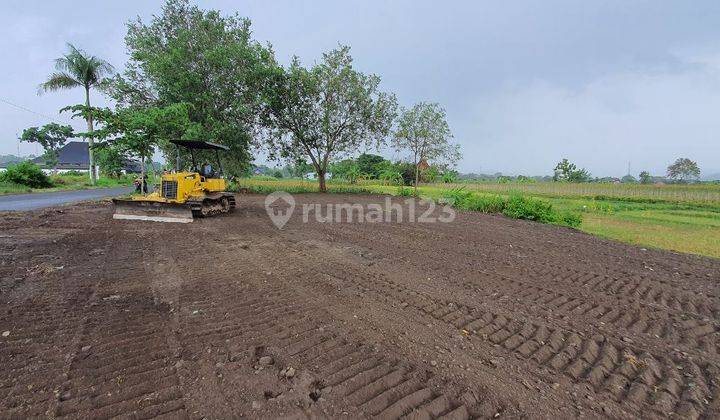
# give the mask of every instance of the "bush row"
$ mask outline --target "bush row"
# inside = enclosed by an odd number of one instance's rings
[[[552,204],[543,200],[519,195],[504,196],[496,195],[480,195],[467,191],[462,188],[457,188],[448,192],[443,196],[442,200],[456,208],[487,213],[498,213],[512,218],[530,220],[542,223],[556,224],[576,228],[581,224],[582,220],[581,216],[575,213],[561,212],[553,208]]]

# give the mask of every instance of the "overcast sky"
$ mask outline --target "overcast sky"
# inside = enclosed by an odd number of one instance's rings
[[[282,63],[297,54],[308,65],[339,43],[351,45],[357,68],[381,75],[384,89],[396,93],[401,104],[409,106],[418,101],[437,101],[445,107],[455,137],[465,155],[458,168],[463,172],[501,172],[517,174],[549,174],[559,158],[566,157],[597,176],[626,174],[629,161],[633,175],[644,169],[661,175],[669,162],[680,156],[696,160],[705,174],[720,172],[720,1],[610,1],[460,1],[454,2],[420,1],[256,1],[216,0],[198,2],[201,6],[250,17],[256,40],[271,43]],[[126,58],[123,39],[127,20],[138,15],[146,19],[159,11],[161,2],[145,0],[101,1],[73,1],[5,0],[0,18],[0,154],[41,152],[35,145],[17,144],[21,129],[55,120],[68,123],[68,116],[57,113],[62,106],[82,102],[82,90],[37,95],[37,87],[53,69],[53,59],[64,53],[66,41],[106,59],[122,71]],[[109,104],[97,94],[93,99],[96,104]],[[81,121],[72,124],[81,130]]]

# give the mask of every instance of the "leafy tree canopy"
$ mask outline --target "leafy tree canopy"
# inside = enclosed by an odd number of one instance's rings
[[[366,175],[370,178],[377,179],[381,170],[380,164],[386,161],[383,157],[375,154],[362,153],[356,160],[358,167],[359,172]]]
[[[360,172],[359,173],[358,165],[356,161],[352,159],[345,159],[338,162],[332,163],[329,166],[329,170],[332,174],[333,179],[339,179],[350,180],[353,176],[357,176]]]
[[[568,159],[562,159],[556,166],[554,169],[553,181],[578,182],[588,182],[591,177],[590,173],[584,168],[578,169],[576,165],[568,161]]]
[[[640,171],[639,177],[640,183],[645,184],[650,184],[652,181],[652,177],[648,171],[642,171],[641,173]]]
[[[73,127],[54,123],[50,123],[40,127],[30,127],[24,130],[19,139],[22,141],[40,144],[45,151],[46,164],[56,169],[58,162],[58,157],[59,149],[66,143],[68,139],[74,136]]]
[[[668,178],[685,182],[692,179],[699,179],[701,172],[697,164],[697,163],[687,158],[678,158],[674,163],[668,166],[667,171],[667,176]]]
[[[107,108],[96,108],[80,105],[64,108],[74,112],[74,116],[91,117],[100,124],[92,133],[79,133],[80,137],[91,135],[102,142],[97,147],[112,149],[123,156],[140,158],[141,164],[141,174],[144,174],[146,159],[151,158],[156,148],[163,146],[168,147],[169,141],[175,139],[193,139],[198,131],[197,124],[190,121],[189,116],[189,105],[182,103],[177,103],[165,107],[125,108],[114,111]]]
[[[153,16],[148,24],[138,19],[129,23],[126,43],[130,58],[125,73],[115,78],[110,92],[121,107],[155,107],[159,109],[177,103],[189,104],[189,120],[200,125],[202,138],[228,146],[230,150],[224,166],[228,174],[235,175],[247,172],[251,158],[249,151],[257,126],[260,107],[260,92],[266,67],[274,65],[273,51],[252,39],[249,20],[236,15],[223,16],[216,10],[203,10],[185,0],[167,0],[159,15]]]
[[[342,46],[323,55],[321,62],[308,69],[302,66],[296,57],[288,68],[277,66],[269,71],[267,87],[264,91],[265,104],[263,121],[268,128],[266,140],[272,158],[309,159],[317,172],[321,191],[326,191],[325,178],[331,160],[354,153],[362,146],[379,146],[390,131],[396,108],[395,96],[379,91],[380,78],[375,75],[366,75],[353,68],[349,47]]]
[[[637,181],[637,179],[631,175],[629,173],[621,178],[621,182],[624,183],[636,183]]]
[[[419,162],[425,160],[442,160],[452,163],[457,162],[461,157],[459,146],[450,142],[452,134],[446,119],[446,112],[439,104],[421,102],[408,109],[403,109],[397,123],[397,128],[394,134],[393,144],[397,151],[408,151],[415,166],[415,180],[414,184],[416,189],[420,173],[418,166]]]
[[[123,169],[124,169],[126,160],[121,151],[118,147],[114,147],[109,143],[101,143],[95,146],[96,150],[95,151],[96,161],[102,172],[107,175],[113,177],[118,177]]]

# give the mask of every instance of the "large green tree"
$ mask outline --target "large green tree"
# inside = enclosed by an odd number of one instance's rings
[[[361,146],[378,147],[390,132],[396,109],[396,100],[394,95],[379,91],[380,77],[361,73],[353,67],[349,47],[341,46],[336,49],[324,54],[321,62],[308,69],[302,66],[296,57],[288,68],[276,67],[270,70],[264,92],[265,104],[262,121],[268,128],[266,139],[271,156],[293,159],[309,159],[318,175],[320,191],[326,191],[326,175],[331,161],[357,152]]]
[[[90,108],[90,92],[92,88],[98,87],[105,83],[104,76],[112,73],[113,67],[106,61],[95,56],[90,55],[68,43],[68,52],[54,62],[57,72],[51,74],[46,82],[40,84],[40,92],[82,87],[85,92],[85,105]],[[95,165],[93,153],[93,136],[89,134],[89,170],[92,185],[96,182]],[[86,120],[89,133],[93,132],[93,118],[89,115]]]
[[[226,17],[216,10],[203,10],[185,0],[167,0],[159,15],[154,15],[148,23],[138,19],[128,23],[128,31],[125,39],[130,58],[124,74],[116,76],[110,93],[121,107],[163,107],[180,102],[190,104],[190,120],[201,125],[203,139],[227,145],[231,152],[225,156],[225,170],[232,175],[247,172],[251,158],[249,151],[257,126],[260,107],[260,92],[265,68],[275,64],[272,49],[252,40],[249,20],[235,15]]]
[[[641,173],[640,171],[639,177],[640,183],[645,184],[649,184],[652,182],[652,178],[649,172],[647,171],[642,171]]]
[[[421,102],[408,109],[403,109],[397,123],[397,128],[394,134],[393,144],[397,151],[409,151],[414,167],[414,187],[416,195],[420,174],[419,163],[424,160],[441,160],[451,164],[456,162],[462,157],[458,145],[451,143],[452,133],[446,119],[446,112],[439,104]]]
[[[671,179],[678,180],[682,182],[687,182],[688,180],[697,179],[700,177],[701,172],[696,162],[693,161],[687,158],[678,158],[675,162],[668,166],[667,171],[667,177]]]
[[[360,173],[373,179],[378,179],[380,173],[382,169],[381,164],[386,160],[381,156],[367,153],[363,153],[357,158],[357,162],[358,168]]]
[[[24,130],[19,140],[27,142],[36,143],[41,145],[45,151],[44,155],[47,165],[57,171],[59,149],[66,143],[68,139],[74,136],[73,127],[54,123],[50,123],[40,127],[30,127]]]
[[[578,182],[576,183],[587,182],[590,180],[590,174],[585,168],[578,169],[576,165],[565,158],[558,163],[554,169],[553,181]]]

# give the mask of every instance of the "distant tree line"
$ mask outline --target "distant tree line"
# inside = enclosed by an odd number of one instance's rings
[[[411,186],[417,182],[435,183],[439,182],[450,183],[458,181],[459,173],[448,164],[437,163],[424,165],[424,161],[418,165],[405,161],[399,161],[393,162],[379,155],[367,153],[362,153],[356,158],[349,158],[329,163],[328,174],[332,179],[356,183],[363,180],[376,180],[386,185],[402,185]],[[254,166],[254,174],[270,176],[277,178],[297,177],[303,178],[314,172],[313,165],[300,161],[293,164],[289,164],[279,168],[272,168],[265,165]]]
[[[686,158],[679,158],[668,166],[665,176],[655,176],[646,171],[641,171],[637,178],[629,174],[622,177],[593,177],[586,169],[578,167],[567,159],[563,159],[554,167],[553,176],[526,176],[522,175],[514,176],[505,175],[500,172],[492,174],[479,174],[473,173],[459,174],[458,178],[462,181],[479,181],[512,182],[570,182],[581,183],[585,182],[600,183],[637,183],[644,184],[667,183],[680,183],[699,182],[701,172],[696,162]]]

